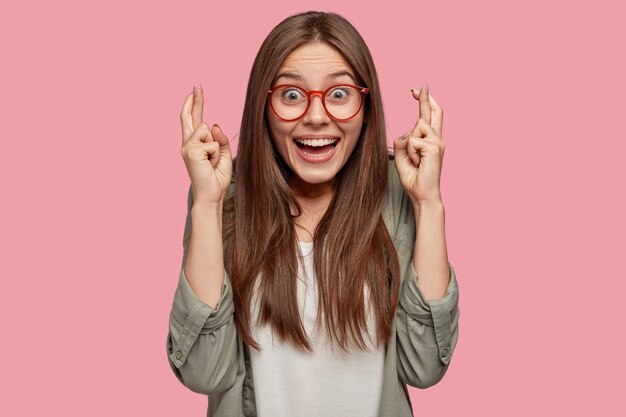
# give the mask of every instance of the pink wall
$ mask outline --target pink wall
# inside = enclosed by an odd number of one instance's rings
[[[624,415],[623,384],[625,342],[621,336],[626,275],[618,262],[624,255],[625,81],[623,12],[621,2],[455,1],[362,3],[319,0],[314,2],[265,1],[245,6],[239,2],[180,1],[166,5],[155,2],[21,2],[3,6],[0,15],[2,74],[0,78],[3,214],[0,218],[3,252],[1,279],[4,400],[0,404],[0,415],[132,416],[204,416],[207,399],[184,388],[172,374],[165,356],[167,321],[180,266],[188,177],[180,152],[180,108],[193,83],[204,85],[206,122],[219,124],[230,137],[238,131],[247,79],[256,50],[271,28],[289,14],[310,9],[338,11],[354,23],[370,46],[382,83],[390,140],[414,126],[419,107],[408,91],[426,84],[445,112],[443,134],[446,150],[442,180],[449,257],[457,272],[461,291],[461,336],[449,372],[439,385],[424,391],[410,388],[417,416]]]

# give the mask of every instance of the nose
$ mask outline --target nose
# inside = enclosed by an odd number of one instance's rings
[[[304,116],[303,121],[306,124],[316,125],[327,124],[330,122],[330,118],[328,114],[327,114],[323,105],[322,98],[322,94],[315,94],[311,96],[311,102],[307,111]]]

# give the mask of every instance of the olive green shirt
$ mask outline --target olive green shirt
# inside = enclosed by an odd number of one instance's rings
[[[412,406],[406,385],[425,389],[439,382],[446,372],[458,339],[459,297],[455,271],[450,263],[450,282],[444,298],[427,301],[417,286],[417,276],[412,262],[416,228],[412,205],[400,182],[392,157],[390,157],[383,218],[398,253],[401,275],[400,296],[391,336],[387,343],[379,417],[413,417]],[[252,371],[248,347],[239,336],[234,321],[234,306],[229,275],[225,271],[220,301],[215,308],[201,301],[189,286],[184,270],[191,232],[191,208],[194,204],[191,185],[188,194],[188,209],[183,239],[183,261],[169,319],[169,330],[166,343],[167,356],[172,370],[181,383],[194,392],[208,395],[207,417],[257,417]],[[228,193],[233,192],[234,176]]]

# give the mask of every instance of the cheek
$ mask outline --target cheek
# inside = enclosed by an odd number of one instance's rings
[[[355,119],[354,124],[351,125],[349,130],[348,132],[352,139],[356,142],[362,133],[365,128],[365,124],[364,126],[361,117],[360,120],[356,120]]]
[[[286,126],[285,123],[277,123],[274,121],[270,121],[269,126],[268,126],[271,139],[275,147],[280,155],[283,159],[288,159],[289,153],[289,144],[290,140],[289,135],[290,131],[289,126]]]
[[[268,128],[270,136],[271,139],[275,146],[280,147],[280,138],[282,137],[281,130],[275,120],[273,120],[271,116],[268,119]]]
[[[349,141],[347,149],[348,153],[352,153],[355,147],[361,136],[362,132],[366,127],[362,124],[362,120],[358,121],[355,120],[353,126],[352,124],[348,130],[347,128],[345,132],[349,137]]]
[[[269,113],[268,118],[268,122],[270,131],[273,137],[279,139],[284,139],[288,134],[290,130],[288,124],[279,119],[277,119],[275,115]]]

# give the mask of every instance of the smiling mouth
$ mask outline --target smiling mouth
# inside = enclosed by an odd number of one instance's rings
[[[294,141],[298,147],[303,152],[307,154],[315,157],[319,157],[324,156],[330,153],[336,146],[339,141],[339,138],[333,137],[327,138],[317,138],[313,139],[299,138],[294,139]]]

